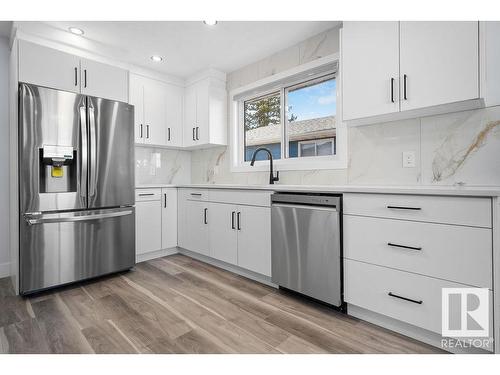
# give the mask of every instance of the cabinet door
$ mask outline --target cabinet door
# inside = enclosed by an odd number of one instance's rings
[[[399,75],[399,25],[398,21],[384,22],[344,22],[342,32],[342,62],[341,66],[342,76],[342,92],[343,120],[349,120],[391,113],[399,111],[398,79]]]
[[[401,60],[401,110],[407,110],[472,99],[479,97],[478,48],[478,22],[422,22],[401,22],[400,56]]]
[[[265,207],[239,206],[238,235],[238,266],[267,276],[271,276],[271,231],[270,208]]]
[[[134,119],[135,139],[135,143],[144,143],[144,82],[144,78],[133,74],[130,75],[129,92],[129,104],[134,105]]]
[[[87,95],[118,101],[127,102],[128,94],[128,72],[123,69],[109,65],[85,59],[81,59],[81,93]]]
[[[210,256],[216,259],[232,264],[237,264],[238,259],[236,219],[237,211],[237,207],[233,205],[216,203],[209,203],[209,230]]]
[[[142,254],[162,249],[161,236],[161,222],[162,218],[161,205],[161,201],[145,201],[143,202],[136,202],[136,254]]]
[[[166,85],[166,115],[167,137],[167,144],[173,146],[182,146],[183,140],[183,134],[182,130],[183,126],[182,119],[183,121],[183,88],[172,85]]]
[[[80,61],[79,57],[46,47],[20,40],[19,43],[19,81],[47,87],[57,89],[78,93],[80,92],[80,86],[79,73]]]
[[[175,247],[177,246],[177,188],[166,188],[162,190],[162,248],[165,249]]]
[[[210,105],[210,85],[209,80],[205,80],[196,84],[196,121],[195,134],[196,144],[207,144],[209,143]]]
[[[185,228],[183,229],[185,236],[184,243],[186,249],[205,255],[209,256],[210,252],[209,250],[208,213],[208,205],[204,202],[187,200],[185,206]]]
[[[166,123],[166,93],[165,84],[158,81],[147,79],[144,85],[144,129],[145,143],[147,144],[166,145],[167,126]]]
[[[184,108],[184,146],[193,146],[196,142],[196,136],[195,132],[196,124],[196,117],[197,95],[196,89],[194,86],[186,87],[185,93]]]

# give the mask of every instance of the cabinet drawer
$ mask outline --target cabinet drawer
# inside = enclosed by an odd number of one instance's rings
[[[136,197],[135,195],[136,202],[145,201],[156,201],[156,200],[160,201],[161,199],[161,189],[157,188],[155,189],[136,189]]]
[[[348,258],[412,272],[479,287],[492,288],[492,234],[491,229],[388,219],[344,215],[344,256]]]
[[[192,200],[207,201],[208,199],[208,189],[180,189],[179,192],[180,195],[180,199],[187,200]]]
[[[268,207],[270,206],[270,199],[271,191],[262,191],[240,190],[216,189],[211,189],[209,192],[209,200],[215,202],[243,205],[248,205]]]
[[[348,214],[388,218],[462,225],[491,228],[492,224],[491,202],[491,198],[456,197],[376,194],[352,194],[350,193],[343,196],[344,208],[344,213]]]
[[[463,285],[383,267],[345,259],[345,298],[346,302],[407,323],[441,334],[442,322],[441,312],[442,308],[442,288],[468,288]],[[490,334],[492,330],[492,293],[490,290],[490,308],[489,312],[490,320]],[[460,321],[460,316],[450,316],[450,321]],[[413,300],[413,302],[393,296],[398,296]],[[457,310],[457,315],[461,314]]]

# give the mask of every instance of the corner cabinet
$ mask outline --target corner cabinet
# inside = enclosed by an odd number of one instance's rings
[[[479,63],[478,22],[344,22],[341,41],[343,120],[347,121],[383,115],[410,113],[408,111],[479,99]]]
[[[127,102],[128,96],[128,71],[117,67],[86,59],[54,49],[26,41],[19,40],[19,81],[36,85],[113,100]]]
[[[184,98],[184,147],[198,148],[214,145],[227,145],[227,95],[225,86],[225,82],[217,78],[209,77],[198,80],[186,86]]]
[[[182,88],[136,74],[130,74],[130,86],[129,103],[135,106],[135,142],[139,144],[145,144],[161,146],[169,146],[178,147],[182,146],[182,122],[183,92]]]

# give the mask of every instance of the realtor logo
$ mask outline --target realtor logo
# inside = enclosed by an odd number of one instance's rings
[[[489,291],[485,288],[442,288],[442,336],[459,338],[470,337],[489,337]]]

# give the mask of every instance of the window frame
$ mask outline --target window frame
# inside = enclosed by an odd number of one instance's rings
[[[283,142],[286,134],[282,134],[281,151],[282,158],[274,161],[277,170],[294,170],[347,169],[347,128],[343,121],[341,112],[342,104],[341,100],[342,78],[339,54],[335,53],[307,63],[230,91],[229,95],[230,117],[230,128],[229,147],[231,158],[231,172],[253,172],[269,170],[269,162],[265,160],[256,161],[253,167],[245,159],[244,118],[244,102],[271,94],[279,91],[282,99],[285,99],[285,89],[308,83],[326,76],[334,75],[336,80],[337,105],[336,110],[336,135],[335,143],[336,155],[287,158],[283,158],[285,150],[289,146]],[[330,66],[333,64],[337,65],[336,71],[323,70],[319,73],[309,76],[309,71],[315,71],[322,67]],[[282,101],[281,106],[282,132],[286,132],[284,121],[286,106]],[[298,74],[302,76],[301,80],[285,80]],[[268,87],[267,91],[259,89],[263,87]],[[272,84],[285,81],[285,84]]]
[[[332,153],[333,152],[335,148],[335,140],[334,136],[329,138],[325,138],[317,140],[312,140],[298,141],[298,157],[302,158],[306,157],[309,158],[314,157],[318,157],[317,152],[317,145],[318,141],[326,142],[327,141],[331,142]],[[301,151],[300,146],[303,144],[312,144],[312,142],[315,146],[315,156],[301,156]]]

